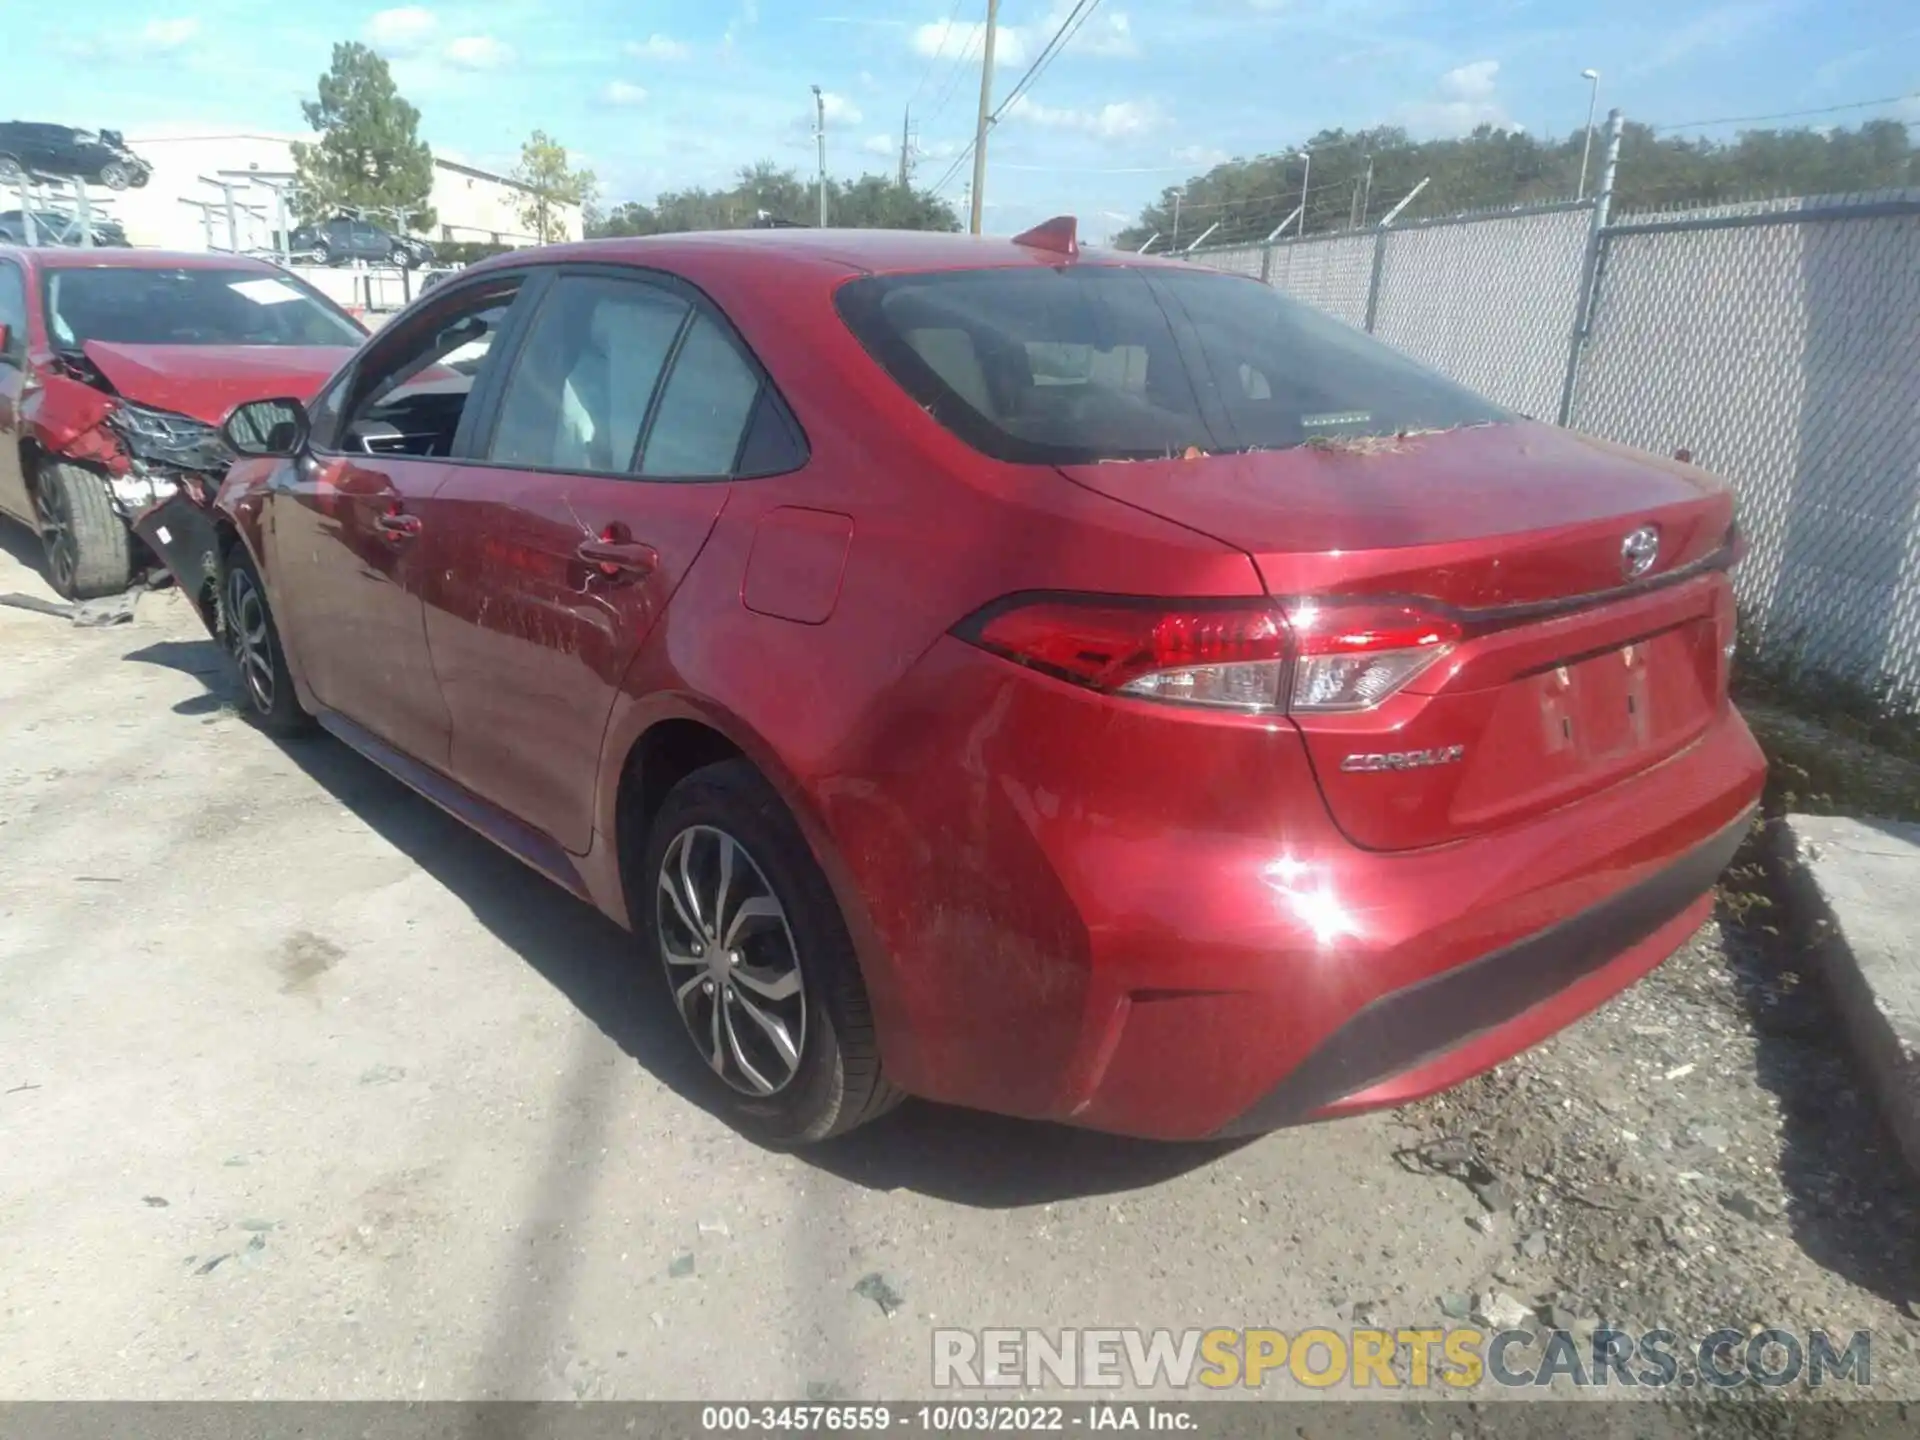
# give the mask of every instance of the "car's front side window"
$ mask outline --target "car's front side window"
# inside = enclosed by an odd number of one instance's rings
[[[483,374],[521,286],[521,276],[508,276],[467,290],[415,316],[368,355],[356,373],[338,430],[338,449],[375,454],[441,457],[451,455],[468,403]]]

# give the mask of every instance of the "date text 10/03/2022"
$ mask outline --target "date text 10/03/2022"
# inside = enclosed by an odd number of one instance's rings
[[[957,1431],[1019,1434],[1080,1429],[1095,1431],[1130,1430],[1189,1432],[1199,1429],[1199,1420],[1192,1412],[1171,1406],[1131,1403],[998,1405],[974,1403],[936,1404],[905,1406],[841,1404],[720,1405],[702,1407],[701,1429],[711,1433],[759,1433],[774,1431],[880,1432],[898,1428],[945,1434]]]

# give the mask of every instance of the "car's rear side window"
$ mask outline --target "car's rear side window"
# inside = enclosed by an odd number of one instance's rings
[[[662,394],[657,415],[648,434],[640,468],[649,477],[707,477],[732,474],[745,429],[760,389],[760,379],[716,324],[705,315],[696,315]]]
[[[503,394],[488,459],[503,466],[618,474],[630,472],[651,398],[691,307],[679,295],[647,282],[586,275],[559,277],[532,322]]]
[[[1302,445],[1317,438],[1453,428],[1512,418],[1498,407],[1376,341],[1253,281],[1206,271],[1092,264],[872,277],[847,283],[837,295],[841,315],[869,351],[904,389],[946,427],[986,454],[1009,461],[1063,464]]]

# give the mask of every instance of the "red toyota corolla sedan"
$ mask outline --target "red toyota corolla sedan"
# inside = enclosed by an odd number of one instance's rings
[[[184,497],[148,524],[237,653],[251,706],[275,731],[317,723],[636,933],[636,964],[660,977],[734,1116],[773,1141],[820,1140],[880,1113],[902,1094],[1153,1137],[1230,1136],[1407,1101],[1457,1082],[1543,1038],[1652,969],[1698,926],[1760,795],[1764,762],[1727,696],[1737,539],[1728,489],[1700,471],[1521,419],[1253,281],[1132,255],[1079,251],[1067,220],[1014,239],[786,230],[598,242],[506,257],[462,273],[389,323],[315,399],[243,406],[226,429],[242,460],[208,511]]]

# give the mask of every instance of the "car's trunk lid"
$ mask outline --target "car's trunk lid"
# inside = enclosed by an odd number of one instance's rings
[[[1228,455],[1067,467],[1076,482],[1246,550],[1273,595],[1294,606],[1360,597],[1403,599],[1457,623],[1463,633],[1445,656],[1373,710],[1295,714],[1331,812],[1351,839],[1369,849],[1402,849],[1455,841],[1557,807],[1658,763],[1698,737],[1725,703],[1725,649],[1732,642],[1733,608],[1724,566],[1731,552],[1732,505],[1725,486],[1700,471],[1528,422],[1420,436]],[[1627,553],[1628,537],[1650,530],[1658,549],[1642,572]]]

